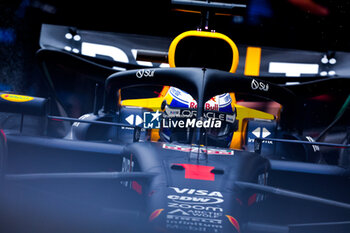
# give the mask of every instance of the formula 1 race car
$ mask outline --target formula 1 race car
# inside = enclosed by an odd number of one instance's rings
[[[94,54],[93,59],[77,55],[71,44],[63,45],[63,50],[44,48],[37,53],[48,77],[48,85],[51,89],[50,99],[0,92],[1,125],[0,133],[1,183],[0,202],[1,230],[5,232],[253,232],[346,232],[350,229],[350,191],[349,187],[350,163],[348,124],[342,120],[349,103],[346,99],[334,121],[324,129],[313,122],[327,122],[327,117],[315,113],[325,106],[310,106],[323,95],[348,97],[349,77],[316,76],[292,78],[260,75],[256,68],[256,56],[251,61],[247,58],[260,49],[252,48],[247,53],[245,76],[237,71],[239,55],[235,43],[225,35],[212,31],[186,31],[171,42],[168,52],[138,51],[136,57],[158,62],[158,67],[139,67],[135,64],[124,64],[127,70],[120,70],[117,66],[123,65],[118,59],[128,60],[128,55],[117,57],[108,50],[115,62],[96,63],[96,50],[106,48],[83,41],[80,48],[83,54]],[[49,74],[48,61],[56,63],[60,69],[66,70],[65,64],[84,71],[103,87],[96,88],[93,100],[86,97],[83,104],[93,106],[92,111],[77,111],[83,109],[81,103],[72,104],[71,112],[60,98],[64,92],[57,91]],[[55,29],[68,40],[80,41],[82,36],[75,34],[65,27],[44,25],[42,34]],[[341,123],[341,128],[332,136],[343,139],[343,144],[321,141],[335,125]],[[69,116],[66,112],[83,114],[78,118]],[[169,63],[170,68],[162,68],[163,63]],[[213,3],[204,6],[212,10]],[[99,97],[103,92],[103,101]]]

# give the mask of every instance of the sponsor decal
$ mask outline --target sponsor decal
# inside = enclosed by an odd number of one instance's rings
[[[186,146],[171,144],[163,144],[162,148],[163,147],[165,149],[180,151],[185,152],[190,152],[192,151],[192,147],[190,146]]]
[[[231,104],[232,100],[228,92],[219,96],[212,97],[210,100],[205,103],[204,108],[205,110],[212,111],[220,111],[220,108],[223,108]],[[189,103],[188,106],[190,108],[195,109],[197,108],[197,104],[196,100],[192,99]]]
[[[188,231],[207,232],[219,232],[223,227],[222,225],[223,209],[220,205],[224,202],[222,192],[190,188],[169,187],[174,192],[173,195],[168,195],[169,202],[168,203],[168,210],[166,218],[166,226],[168,229],[172,229]]]
[[[267,144],[273,144],[273,142],[268,140],[263,140],[262,143]],[[248,137],[248,142],[250,143],[255,141],[256,140]]]
[[[136,77],[138,78],[149,77],[154,77],[155,70],[147,69],[140,69],[142,70],[138,70],[136,73]]]
[[[213,155],[234,155],[234,151],[233,150],[225,149],[217,149],[212,148],[208,149],[200,147],[201,148],[188,146],[183,145],[167,144],[163,144],[162,148],[163,147],[165,149],[173,150],[185,152],[201,153],[205,153]]]
[[[191,210],[190,210],[187,212],[194,216],[199,217],[212,218],[216,219],[214,218],[220,218],[222,215],[222,213],[218,213],[205,211]]]
[[[208,153],[207,154],[225,155],[234,155],[234,151],[233,150],[217,149],[207,149],[209,150],[205,150],[203,151]]]
[[[164,209],[158,209],[154,211],[153,211],[149,217],[149,221],[152,221],[159,216]]]
[[[221,231],[222,227],[222,220],[217,220],[219,219],[213,220],[208,218],[204,218],[187,216],[167,215],[166,224],[167,222],[166,227],[169,229],[184,231],[186,232],[189,231],[194,232],[192,231],[201,232],[211,232],[215,233]]]
[[[182,215],[191,215],[189,214],[185,211],[181,209],[174,209],[176,210],[169,211],[168,214],[175,214],[175,213],[179,214],[180,213]]]
[[[219,104],[214,102],[215,101],[210,100],[206,102],[204,106],[204,109],[210,111],[219,111]],[[197,102],[194,100],[193,100],[189,103],[188,107],[192,109],[196,109],[197,107]]]
[[[255,137],[260,138],[265,138],[271,135],[271,132],[266,129],[265,127],[261,128],[262,127],[258,127],[252,131],[252,133]],[[269,144],[273,144],[273,142],[268,140],[263,140],[262,143]],[[248,142],[251,143],[255,141],[255,139],[248,137]]]
[[[220,109],[224,108],[231,104],[232,100],[230,94],[227,93],[213,97],[205,103],[204,108],[205,110],[214,111],[220,111]],[[186,92],[174,87],[170,87],[168,94],[169,93],[171,97],[173,97],[175,101],[179,102],[186,105],[190,108],[192,109],[196,109],[197,107],[197,103],[195,99],[189,94]]]
[[[219,207],[214,206],[210,206],[194,205],[187,204],[175,203],[170,203],[172,202],[168,203],[168,207],[175,208],[179,208],[187,210],[185,211],[190,210],[202,211],[211,212],[223,212],[223,209]]]
[[[178,208],[168,212],[168,214],[175,214],[183,216],[192,216],[196,217],[211,218],[213,219],[222,217],[222,213],[209,211],[195,210],[189,209],[191,210],[186,210]],[[176,204],[178,203],[173,203]]]
[[[176,192],[177,195],[169,195],[166,197],[176,203],[189,204],[202,204],[200,205],[206,204],[204,205],[211,204],[217,204],[222,203],[224,202],[222,193],[221,192],[215,191],[210,192],[207,190],[201,190],[185,188],[169,187],[172,189]],[[190,196],[190,195],[194,195],[195,196]]]
[[[138,115],[136,115],[132,114],[125,118],[125,119],[130,125],[134,125],[135,124],[137,126],[141,124],[142,122],[143,124],[143,119]]]
[[[272,134],[264,127],[262,129],[259,127],[256,128],[256,129],[252,131],[252,134],[257,137],[260,137],[265,138],[269,136],[270,135]]]
[[[218,191],[214,191],[202,190],[186,188],[170,187],[172,189],[178,194],[182,194],[193,195],[203,196],[218,197],[223,198],[223,195]]]
[[[229,215],[226,215],[226,216],[230,222],[235,228],[237,231],[238,232],[240,232],[240,228],[239,223],[235,218]]]
[[[269,85],[262,82],[258,82],[257,80],[253,79],[251,83],[251,87],[253,90],[257,90],[258,89],[264,91],[268,91],[269,89]]]
[[[174,108],[174,109],[166,107],[165,110],[166,115],[169,117],[181,117],[181,110],[179,109]]]
[[[33,97],[21,95],[11,94],[2,94],[1,97],[2,99],[12,102],[26,102],[30,101],[34,99]]]
[[[189,108],[196,109],[197,107],[197,102],[194,100],[189,103]]]
[[[176,219],[186,221],[195,221],[199,222],[197,221],[204,223],[210,223],[221,224],[222,222],[222,220],[217,219],[203,218],[197,217],[185,216],[169,215],[168,213],[167,218],[168,219]]]
[[[172,195],[168,195],[167,198],[173,201],[173,202],[187,204],[218,204],[224,202],[224,200],[220,198],[212,197],[198,197],[186,196]]]
[[[166,106],[165,109],[165,113],[167,113],[163,116],[166,118],[171,118],[175,117],[182,118],[195,118],[197,115],[197,110],[191,109],[184,109],[172,108],[168,106]],[[215,112],[209,111],[207,111],[203,113],[203,117],[209,119],[217,119],[223,121],[225,121],[225,117],[228,116],[235,117],[235,114],[231,114],[231,115],[224,113]]]
[[[215,111],[219,111],[219,104],[216,99],[216,97],[212,97],[209,101],[206,102],[204,108],[206,109],[204,110]]]

